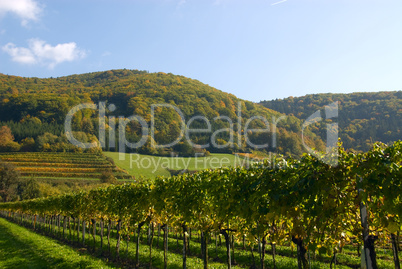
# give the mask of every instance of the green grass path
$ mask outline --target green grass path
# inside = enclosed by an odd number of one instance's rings
[[[4,269],[8,268],[13,269],[17,268],[19,269],[28,268],[32,269],[37,268],[65,268],[69,269],[84,268],[115,268],[98,259],[92,257],[88,255],[82,254],[70,247],[63,245],[55,240],[41,236],[27,229],[12,223],[0,217],[0,268]]]
[[[0,217],[0,268],[76,268],[114,268],[101,260],[62,244],[56,240],[37,234]],[[276,260],[278,269],[289,269],[297,267],[296,253],[294,248],[283,246],[278,246]],[[215,241],[212,237],[209,244],[209,269],[223,269],[228,267],[225,263],[226,257],[226,249],[223,245],[215,249]],[[181,253],[182,247],[182,241],[169,237],[168,268],[181,269],[182,261]],[[197,233],[190,241],[191,254],[187,260],[188,268],[203,268],[202,260],[198,256],[201,252],[200,245],[197,241]],[[153,246],[153,268],[163,268],[163,258],[162,239],[155,234]],[[346,246],[343,254],[338,254],[338,262],[358,266],[361,258],[356,256],[355,249]],[[249,251],[241,250],[241,245],[237,244],[236,251],[236,259],[239,264],[231,268],[249,268],[252,262]],[[141,232],[141,242],[139,249],[141,268],[148,268],[149,256],[149,246],[145,244],[146,239],[146,228]],[[378,249],[378,262],[379,268],[390,269],[394,268],[390,251],[385,252]],[[325,256],[317,260],[312,260],[312,269],[330,268],[329,263],[331,257]],[[135,255],[134,237],[132,236],[128,251],[129,261],[133,262]],[[115,230],[111,235],[112,256],[115,256],[116,236]],[[123,259],[127,258],[126,242],[122,240],[120,254]],[[272,268],[272,257],[268,245],[266,260],[267,268]],[[93,244],[92,237],[88,232],[86,243],[86,248],[92,248]],[[99,229],[96,236],[97,251],[99,255],[100,246]],[[212,261],[214,255],[217,250],[220,262]],[[336,264],[336,269],[346,269],[350,266]],[[257,261],[259,264],[257,249],[254,249]],[[76,235],[74,230],[72,235],[75,240]],[[107,252],[107,246],[104,244],[104,251]]]

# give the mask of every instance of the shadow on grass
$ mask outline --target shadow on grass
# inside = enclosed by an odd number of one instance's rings
[[[108,250],[106,237],[104,237],[103,252],[100,251],[100,242],[99,231],[97,228],[96,245],[96,252],[91,251],[93,248],[93,241],[92,236],[88,232],[85,247],[82,246],[81,241],[77,242],[77,238],[76,229],[72,234],[73,241],[68,240],[70,236],[68,230],[66,230],[65,238],[62,240],[62,233],[58,232],[55,234],[47,229],[37,229],[36,231],[51,237],[68,245],[72,245],[75,249],[91,255],[98,258],[106,259],[112,261],[114,265],[126,268],[134,268],[135,252],[135,244],[132,240],[136,237],[131,235],[128,251],[126,249],[126,242],[122,240],[120,251],[120,260],[116,260],[116,231],[112,232],[113,237],[111,240],[111,255],[108,255]],[[278,269],[286,269],[297,267],[296,252],[289,247],[277,247],[276,265]],[[177,269],[182,268],[182,262],[181,257],[183,245],[181,239],[177,240],[171,236],[169,241],[168,268]],[[215,247],[215,241],[212,237],[208,246],[210,262],[214,263],[220,268],[226,264],[226,250],[224,240],[222,240],[222,246]],[[202,268],[201,251],[201,245],[194,236],[190,241],[190,253],[188,263],[188,268]],[[153,251],[152,268],[164,268],[163,257],[162,237],[159,237],[155,234],[153,246]],[[235,250],[236,264],[240,267],[249,268],[253,263],[249,248],[243,251],[238,243]],[[141,234],[141,240],[139,256],[140,262],[140,268],[149,268],[149,247],[147,244],[146,230],[144,229]],[[349,268],[356,268],[355,266],[360,264],[352,257],[343,257],[344,255],[339,254],[337,259],[339,263]],[[328,266],[331,257],[321,257],[317,256],[312,262],[312,268],[316,269]],[[273,267],[271,250],[268,244],[265,262],[269,268]],[[86,267],[88,264],[72,263],[68,262],[65,266],[60,265],[60,268],[78,268]],[[259,266],[258,250],[255,247],[254,252],[256,265]],[[34,250],[30,250],[33,256],[38,255]],[[61,259],[57,259],[58,263],[66,262]],[[38,258],[43,258],[42,252],[40,254]],[[9,268],[22,268],[20,267],[10,266]],[[45,267],[29,267],[32,268],[47,268]],[[25,226],[30,226],[28,222]],[[4,244],[1,240],[0,244]],[[45,256],[44,260],[48,260]]]
[[[104,238],[102,249],[101,246],[99,232],[97,229],[96,242],[96,252],[93,251],[94,244],[92,236],[87,229],[85,244],[83,247],[81,235],[82,237],[82,226],[80,226],[80,231],[79,240],[77,240],[77,231],[72,230],[71,239],[70,238],[69,228],[65,232],[65,237],[62,236],[62,232],[59,232],[56,226],[56,232],[50,231],[48,227],[46,228],[41,225],[37,225],[36,229],[32,231],[32,226],[30,222],[24,222],[22,226],[34,233],[69,246],[81,253],[110,262],[117,267],[130,268],[135,268],[135,244],[130,240],[128,252],[126,248],[126,241],[121,240],[119,258],[116,257],[116,252],[117,234],[115,230],[111,232],[111,236],[110,240],[111,244],[110,253],[108,248],[106,236]],[[152,268],[164,268],[163,250],[153,247]],[[140,259],[140,268],[149,268],[149,253],[147,253],[148,247],[149,246],[140,244],[139,261]],[[177,269],[182,268],[181,260],[176,257],[171,257],[171,252],[168,255],[168,268]],[[60,268],[87,268],[76,264],[70,265],[65,267],[61,265]],[[15,224],[14,220],[9,220]],[[16,224],[19,228],[21,224]],[[130,239],[133,240],[134,236]]]
[[[65,268],[69,269],[80,268],[87,268],[92,264],[88,261],[79,261],[73,262],[70,260],[66,260],[61,257],[55,257],[58,249],[45,249],[50,246],[39,246],[33,242],[34,238],[28,238],[22,239],[22,234],[16,234],[17,230],[25,228],[19,227],[13,231],[10,226],[15,224],[8,223],[3,218],[0,222],[0,249],[2,250],[0,256],[0,264],[2,268]],[[53,255],[47,251],[53,251]]]

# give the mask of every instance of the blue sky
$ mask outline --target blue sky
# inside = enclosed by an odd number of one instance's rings
[[[0,0],[0,73],[31,77],[54,77],[113,69],[126,68],[178,74],[199,80],[223,91],[232,93],[241,98],[253,101],[267,100],[314,93],[331,92],[381,91],[402,90],[402,1],[396,0],[168,0]]]

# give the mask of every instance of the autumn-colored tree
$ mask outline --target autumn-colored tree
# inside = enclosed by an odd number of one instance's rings
[[[11,201],[18,200],[18,196],[17,195],[20,178],[20,173],[16,170],[15,170],[14,166],[8,163],[0,163],[0,200],[3,202],[7,202]]]
[[[11,129],[7,126],[2,126],[0,129],[0,146],[4,146],[8,144],[10,141],[14,141],[14,136],[12,134]]]
[[[16,142],[14,142],[14,137],[12,134],[11,129],[7,126],[2,126],[0,129],[0,151],[19,151],[20,149],[20,145]]]

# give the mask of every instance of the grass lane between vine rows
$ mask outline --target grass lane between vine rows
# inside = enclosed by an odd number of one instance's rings
[[[26,268],[34,269],[39,268],[65,268],[69,269],[84,268],[116,268],[98,259],[94,258],[87,254],[81,254],[78,250],[65,245],[53,239],[39,235],[27,229],[10,222],[0,217],[0,268],[6,269],[8,268],[13,269],[17,268],[21,269]]]
[[[79,260],[73,255],[79,255],[78,250],[69,249],[74,253],[71,257],[67,254],[60,254],[59,250],[55,253],[50,251],[51,254],[46,254],[52,262],[53,259],[61,261],[61,265],[55,264],[51,264],[51,268],[83,268],[102,268],[102,265],[96,265],[93,267],[91,263]],[[288,246],[277,246],[277,269],[288,269],[297,267],[297,261],[294,249]],[[174,232],[169,235],[169,252],[168,257],[169,263],[168,268],[181,268],[182,262],[181,258],[182,245],[182,241],[174,238]],[[209,243],[210,268],[219,269],[227,268],[225,261],[225,250],[224,246],[215,247],[215,241],[212,237]],[[342,269],[355,268],[359,265],[360,259],[350,247],[346,247],[344,253],[338,255],[336,268]],[[187,262],[189,268],[203,268],[203,264],[200,255],[201,250],[198,240],[199,235],[195,233],[190,243],[191,254],[189,256]],[[135,257],[135,236],[131,235],[128,251],[124,235],[121,244],[120,256],[124,260],[119,264],[124,267],[129,264],[133,266]],[[163,268],[163,251],[162,242],[163,240],[156,230],[153,245],[153,268]],[[242,250],[241,245],[237,244],[236,251],[236,256],[237,266],[232,266],[232,268],[249,268],[252,262],[249,250]],[[146,243],[147,239],[147,229],[143,229],[141,234],[140,255],[140,260],[141,268],[149,268],[148,264],[149,260],[149,247]],[[81,237],[78,244],[76,230],[72,230],[72,238],[75,246],[80,245],[79,249],[84,250],[85,248],[89,250],[93,248],[92,236],[87,226],[86,247],[82,247]],[[329,264],[332,257],[324,256],[316,259],[312,259],[312,268],[316,269],[321,268],[330,268]],[[380,250],[378,259],[379,265],[383,268],[392,269],[391,253],[384,254]],[[26,232],[26,234],[32,234],[45,240],[47,237],[38,235],[30,231],[10,223],[0,217],[0,229],[3,229],[3,221]],[[111,235],[112,256],[110,259],[115,260],[116,232],[114,228]],[[99,227],[97,227],[96,244],[97,251],[91,254],[100,257],[100,246]],[[10,267],[3,267],[0,261],[0,268],[16,268],[15,265],[26,263],[18,257],[16,262],[12,263]],[[273,266],[270,252],[267,248],[266,262],[269,268]],[[30,262],[34,262],[39,258],[31,254],[29,255],[22,255],[22,257],[29,258]],[[8,253],[7,246],[2,242],[3,238],[0,235],[0,251],[4,248]],[[107,255],[107,247],[106,238],[104,238],[103,254]],[[56,232],[58,238],[62,238],[62,234],[57,227]],[[64,239],[70,239],[69,232],[67,229]],[[258,253],[256,248],[254,254],[256,257],[258,266]],[[23,235],[20,231],[16,231],[19,236]],[[44,268],[31,266],[26,268]],[[55,244],[54,239],[47,239]],[[24,222],[29,225],[29,220]],[[350,267],[344,264],[354,265]],[[24,242],[21,238],[17,240]],[[16,251],[11,248],[11,252]],[[3,236],[3,230],[0,230]],[[216,260],[216,254],[219,258]],[[74,266],[69,267],[72,263]],[[45,233],[49,234],[49,230]],[[52,236],[56,235],[52,232]]]
[[[172,234],[169,240],[168,268],[182,268],[182,255],[181,257],[182,244],[181,240],[177,241]],[[216,254],[215,243],[212,239],[209,244],[209,252],[210,260],[209,267],[215,269],[223,269],[227,268],[225,261],[225,250],[224,246],[218,247],[217,251],[218,257],[218,261],[214,259]],[[203,262],[199,255],[201,251],[199,241],[196,239],[197,235],[196,233],[190,243],[191,253],[186,261],[189,268],[203,268]],[[157,236],[157,230],[153,242],[152,268],[163,268],[163,249],[161,236]],[[120,257],[128,263],[134,264],[135,254],[135,248],[134,237],[132,234],[128,250],[124,235],[122,239],[120,251]],[[146,234],[146,229],[144,229],[141,236],[141,242],[139,252],[141,268],[149,268],[149,247],[145,242],[147,241]],[[237,248],[236,253],[236,257],[237,265],[231,267],[234,268],[249,268],[252,263],[250,252]],[[288,269],[297,267],[297,259],[293,257],[278,255],[276,259],[278,269]],[[111,234],[111,244],[112,256],[110,259],[115,260],[115,250],[117,233],[114,228]],[[93,246],[92,236],[89,232],[88,226],[87,230],[85,244],[87,249],[91,250]],[[330,268],[329,264],[313,260],[311,268],[315,269],[324,268]],[[99,231],[97,228],[96,243],[97,252],[92,254],[99,257],[100,243]],[[72,230],[72,236],[75,246],[79,245],[83,250],[80,231],[80,243],[76,241],[77,231]],[[272,267],[272,256],[267,252],[266,259],[266,263]],[[62,237],[62,233],[56,227],[56,233],[51,232],[53,236],[57,234],[58,239]],[[106,238],[104,238],[104,254],[107,255],[107,247]],[[346,269],[351,267],[340,265],[336,267],[340,269]],[[257,261],[258,266],[258,254],[256,249],[254,249]],[[65,237],[67,240],[70,236],[67,230]],[[45,233],[49,234],[48,229]],[[80,229],[82,232],[82,225]],[[278,250],[282,249],[281,246]],[[121,264],[124,266],[124,262]]]

